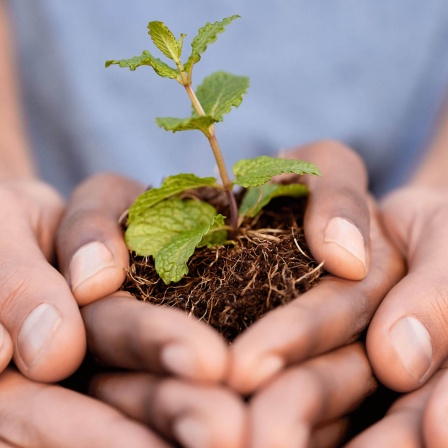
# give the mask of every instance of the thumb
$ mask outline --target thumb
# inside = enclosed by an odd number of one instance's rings
[[[53,236],[63,210],[63,204],[60,198],[49,186],[33,181],[3,184],[0,188],[3,211],[9,219],[0,220],[0,283],[0,321],[9,333],[13,343],[15,364],[29,378],[40,381],[55,381],[67,376],[77,368],[83,357],[85,350],[85,332],[77,305],[64,279],[48,262],[46,256],[51,258]]]
[[[359,280],[364,278],[367,274],[370,262],[370,240],[369,235],[370,219],[367,190],[367,175],[362,161],[358,155],[348,147],[333,141],[322,141],[299,148],[287,154],[286,157],[302,159],[316,164],[322,173],[322,177],[310,176],[303,176],[302,180],[308,187],[310,191],[304,222],[304,228],[306,239],[313,257],[319,262],[324,261],[324,266],[326,270],[334,275],[351,280]]]
[[[119,218],[132,203],[136,196],[144,191],[143,186],[133,181],[121,176],[113,174],[98,174],[88,179],[79,186],[74,193],[68,205],[67,210],[57,235],[57,245],[60,268],[69,283],[74,296],[80,305],[85,305],[115,292],[119,289],[125,278],[125,271],[129,263],[129,254],[124,242],[123,233],[119,223]]]
[[[418,387],[430,377],[448,355],[448,281],[447,272],[448,234],[445,229],[448,221],[448,202],[445,195],[437,191],[420,187],[408,187],[400,190],[383,199],[382,212],[386,228],[392,239],[401,250],[408,264],[408,273],[388,294],[377,311],[368,331],[367,344],[368,353],[374,369],[380,380],[391,388],[401,391],[408,391]]]

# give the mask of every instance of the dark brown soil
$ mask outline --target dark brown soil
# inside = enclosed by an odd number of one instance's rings
[[[230,342],[265,313],[276,307],[287,303],[309,289],[319,280],[323,273],[323,268],[314,261],[309,253],[302,230],[303,212],[306,205],[306,199],[281,198],[275,200],[258,216],[243,223],[233,245],[219,247],[198,249],[189,262],[189,274],[177,283],[166,286],[155,271],[151,257],[138,257],[131,253],[131,263],[123,289],[130,292],[140,300],[149,301],[154,304],[180,308],[213,326]],[[199,193],[226,215],[220,196],[208,190],[203,190]]]

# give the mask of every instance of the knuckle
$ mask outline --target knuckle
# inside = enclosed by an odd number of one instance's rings
[[[13,323],[17,320],[16,316],[23,313],[23,301],[29,290],[31,281],[29,273],[22,267],[10,263],[1,265],[1,272],[0,281],[2,285],[0,293],[0,317],[2,322],[6,328],[10,328]]]

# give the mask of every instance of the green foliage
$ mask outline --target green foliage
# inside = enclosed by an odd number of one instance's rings
[[[239,212],[240,222],[245,216],[250,217],[254,217],[273,199],[280,196],[295,197],[305,196],[308,192],[307,186],[300,184],[286,184],[266,183],[258,187],[252,187],[248,188],[239,208]]]
[[[241,104],[243,97],[249,86],[249,78],[244,76],[237,76],[223,71],[219,71],[205,78],[202,84],[197,88],[196,95],[204,110],[205,114],[211,116],[217,121],[222,121],[224,115],[230,112],[232,107],[237,107]]]
[[[275,176],[286,173],[320,175],[320,172],[314,164],[300,160],[276,158],[267,156],[260,156],[252,159],[244,159],[239,161],[234,165],[233,170],[235,177],[234,183],[246,187],[254,187],[262,185],[269,181]]]
[[[141,56],[135,56],[131,58],[127,59],[117,60],[107,60],[105,66],[107,67],[116,64],[123,68],[128,68],[133,71],[137,68],[141,66],[151,66],[157,74],[163,77],[167,78],[176,79],[179,75],[179,71],[171,67],[159,59],[152,56],[150,52],[146,50],[144,50]]]
[[[193,174],[179,174],[172,176],[168,176],[159,188],[152,188],[146,191],[138,197],[132,206],[130,207],[128,219],[129,224],[131,224],[146,213],[148,209],[168,198],[181,193],[184,191],[207,186],[213,186],[217,187],[216,179],[212,177],[200,178]]]
[[[176,64],[180,64],[180,58],[182,50],[183,37],[178,41],[173,34],[166,25],[162,22],[157,21],[153,21],[148,23],[148,32],[153,42],[160,51],[168,58],[173,60]]]
[[[209,232],[212,227],[221,225],[225,218],[218,214],[210,223],[203,226],[199,226],[191,230],[182,232],[168,244],[162,248],[155,260],[155,269],[166,285],[172,282],[177,282],[188,273],[188,269],[187,262],[194,252],[196,247],[202,246],[201,242],[204,236]],[[225,242],[224,238],[221,244]]]
[[[125,236],[127,247],[140,255],[154,257],[156,270],[166,284],[178,281],[189,271],[186,264],[193,253],[195,248],[211,244],[221,244],[225,242],[227,237],[226,231],[220,229],[224,224],[224,217],[218,215],[215,208],[208,203],[191,199],[187,200],[182,200],[178,198],[170,198],[149,208],[130,223]]]
[[[221,21],[218,21],[214,23],[207,23],[204,27],[200,28],[197,35],[193,40],[191,45],[192,51],[190,57],[185,65],[186,71],[191,72],[193,65],[197,63],[201,59],[201,55],[206,51],[208,45],[216,41],[218,34],[223,32],[226,26],[236,19],[241,17],[237,15],[233,15],[233,16],[226,18]]]

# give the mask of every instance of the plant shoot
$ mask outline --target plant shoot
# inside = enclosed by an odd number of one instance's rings
[[[154,258],[156,270],[165,283],[176,282],[189,272],[187,263],[197,247],[223,245],[234,235],[245,216],[253,217],[273,198],[279,196],[300,196],[307,193],[306,186],[299,184],[283,185],[270,182],[273,177],[285,173],[320,175],[319,171],[315,165],[304,161],[284,159],[262,156],[237,162],[233,168],[234,180],[230,179],[215,132],[215,124],[222,121],[225,114],[241,104],[244,95],[249,87],[249,78],[221,71],[211,74],[194,91],[193,86],[193,68],[200,60],[208,45],[214,42],[230,23],[240,17],[235,15],[214,23],[208,23],[198,31],[191,43],[191,53],[184,64],[181,59],[185,33],[177,39],[163,22],[153,21],[148,24],[148,33],[157,49],[168,59],[169,63],[164,62],[146,50],[140,55],[127,59],[106,61],[106,67],[114,64],[134,70],[141,66],[150,66],[160,76],[174,80],[184,88],[191,102],[192,108],[191,116],[186,118],[165,117],[156,119],[156,123],[167,131],[175,132],[190,130],[200,130],[208,140],[218,167],[221,183],[212,177],[200,178],[193,174],[181,174],[167,177],[159,188],[153,188],[142,194],[130,208],[125,239],[129,249],[142,256],[150,256]],[[226,225],[226,218],[217,212],[215,208],[206,202],[190,199],[179,199],[182,192],[202,187],[224,188],[230,211],[230,222]],[[233,189],[236,184],[247,189],[238,211]]]

